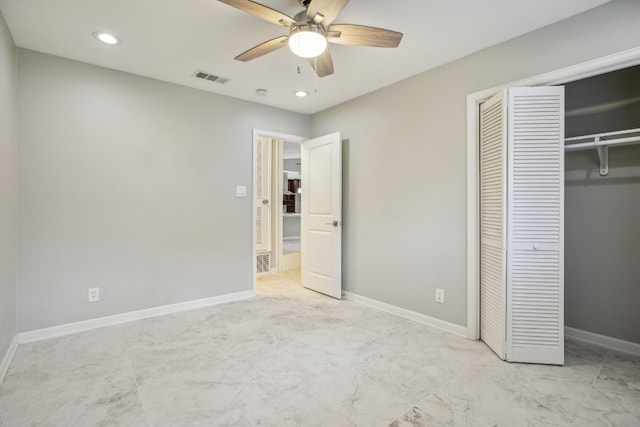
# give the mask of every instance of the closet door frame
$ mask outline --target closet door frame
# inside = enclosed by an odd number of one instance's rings
[[[480,249],[479,228],[479,114],[480,104],[499,92],[510,87],[521,86],[545,86],[561,84],[633,66],[640,64],[640,47],[629,50],[547,73],[533,76],[522,80],[472,93],[467,96],[467,337],[477,341],[480,337],[479,261]]]

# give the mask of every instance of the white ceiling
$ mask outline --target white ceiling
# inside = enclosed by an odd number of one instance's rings
[[[352,0],[334,22],[375,26],[403,32],[405,36],[398,49],[385,49],[331,45],[335,69],[334,75],[317,80],[317,93],[313,93],[315,76],[306,60],[299,61],[288,49],[284,48],[248,63],[232,60],[236,55],[264,41],[287,33],[286,29],[269,23],[214,0],[0,0],[0,8],[18,46],[178,84],[303,113],[310,114],[391,84],[482,49],[566,18],[605,3],[610,0]],[[261,0],[263,4],[292,16],[302,9],[297,0]],[[110,31],[124,41],[120,46],[110,46],[99,43],[91,34],[97,30]],[[225,86],[194,78],[193,73],[198,69],[231,79]],[[301,100],[293,95],[295,89],[306,89],[313,94]],[[268,89],[269,96],[259,98],[254,91],[260,88]],[[300,62],[302,73],[295,71]]]

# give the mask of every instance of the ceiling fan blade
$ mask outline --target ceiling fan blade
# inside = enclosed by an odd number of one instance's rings
[[[253,15],[268,22],[284,26],[290,26],[296,23],[294,19],[276,10],[250,0],[218,0],[221,2]]]
[[[333,74],[334,70],[332,58],[328,46],[323,53],[317,57],[313,58],[308,58],[309,62],[314,69],[318,77],[324,77]]]
[[[398,46],[402,39],[403,35],[402,33],[384,29],[359,25],[345,24],[336,24],[329,27],[327,38],[329,42],[345,45],[347,45],[394,48]]]
[[[326,29],[333,21],[342,11],[349,1],[350,0],[312,0],[307,8],[307,17],[317,23],[321,23]],[[315,19],[317,14],[321,14],[323,18],[320,22]]]
[[[287,45],[288,36],[282,36],[269,40],[246,51],[234,58],[238,61],[247,62],[274,51],[279,49]]]

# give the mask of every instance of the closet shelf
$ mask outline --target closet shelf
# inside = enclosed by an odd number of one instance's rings
[[[600,175],[605,177],[608,173],[608,146],[629,145],[640,143],[640,128],[626,130],[567,138],[565,140],[565,151],[575,151],[596,148],[600,163]]]

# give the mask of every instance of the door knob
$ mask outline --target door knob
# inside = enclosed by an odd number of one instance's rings
[[[334,227],[338,227],[339,223],[337,220],[335,221],[326,223],[326,225],[333,225]]]
[[[264,200],[263,198],[262,203],[266,205],[269,203],[269,200],[265,199]]]

